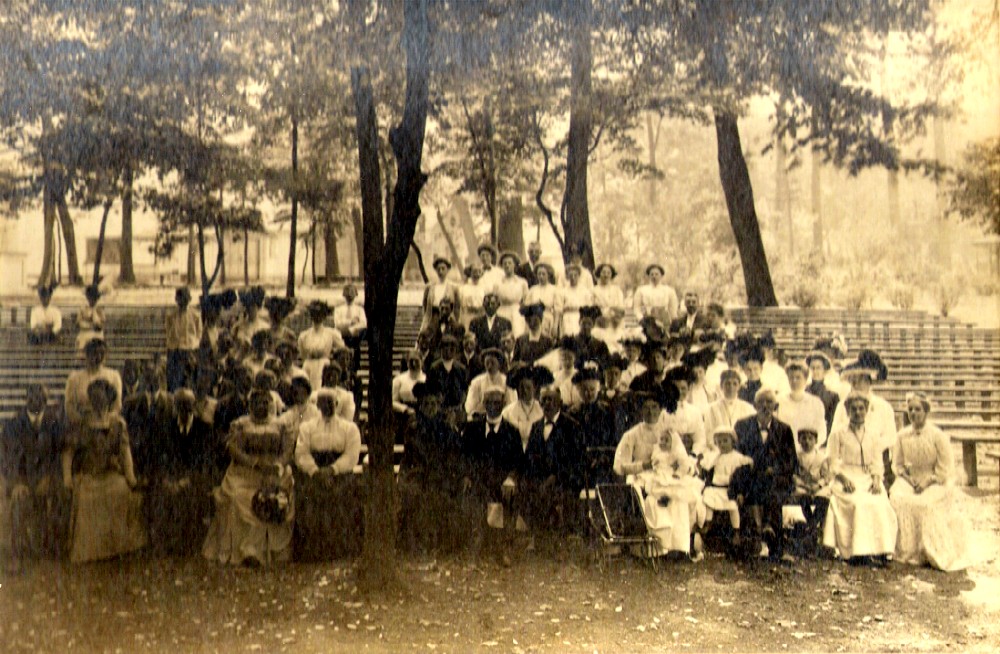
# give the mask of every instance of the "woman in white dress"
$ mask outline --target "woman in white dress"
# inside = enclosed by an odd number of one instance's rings
[[[318,389],[321,385],[323,367],[329,363],[331,351],[335,348],[341,348],[345,346],[339,330],[324,324],[327,317],[331,315],[332,310],[327,303],[319,300],[313,300],[307,307],[307,312],[312,323],[311,327],[301,332],[298,338],[298,347],[303,360],[303,369],[308,377],[312,387]]]
[[[562,290],[562,313],[560,329],[560,336],[574,336],[579,333],[580,307],[591,306],[595,304],[593,288],[587,286],[581,282],[581,275],[582,269],[580,265],[570,263],[566,269],[566,285]]]
[[[504,276],[504,271],[498,265],[498,253],[495,247],[488,243],[478,245],[477,252],[483,271],[482,277],[480,283],[484,285],[487,289],[494,289]]]
[[[418,383],[426,381],[426,376],[422,369],[423,357],[419,350],[413,349],[406,354],[404,371],[395,376],[392,382],[392,404],[398,428],[405,424],[408,416],[413,415],[417,404],[417,400],[413,393],[413,387]]]
[[[644,516],[650,533],[657,541],[656,555],[663,555],[672,551],[691,553],[691,536],[696,527],[704,523],[705,510],[701,500],[702,483],[692,475],[692,462],[678,433],[664,425],[670,422],[660,420],[663,411],[673,415],[679,398],[676,389],[670,385],[665,385],[652,392],[637,392],[640,401],[642,422],[624,433],[616,450],[613,467],[614,471],[639,489],[644,498],[642,503]],[[700,558],[700,551],[694,551],[694,558]]]
[[[460,318],[460,300],[458,286],[447,278],[453,265],[448,259],[439,256],[434,259],[433,266],[438,279],[428,283],[425,287],[422,303],[423,311],[423,316],[421,324],[421,331],[432,325],[435,318],[435,313],[442,300],[447,297],[451,300],[454,311],[458,314],[456,318]]]
[[[636,289],[633,300],[634,308],[637,319],[641,320],[646,317],[651,317],[661,321],[664,327],[668,327],[671,321],[677,316],[678,308],[678,298],[673,288],[662,282],[664,271],[663,267],[658,264],[652,264],[647,267],[645,272],[648,283],[640,286]]]
[[[515,390],[517,394],[517,400],[507,405],[500,414],[518,430],[521,441],[522,451],[526,451],[532,425],[543,417],[543,411],[537,397],[537,389],[552,384],[554,380],[552,373],[547,369],[539,366],[517,365],[512,367],[507,376],[507,385]]]
[[[900,432],[893,450],[892,467],[897,477],[889,492],[891,504],[896,512],[899,529],[894,560],[915,565],[927,564],[942,571],[961,570],[969,564],[967,546],[971,539],[970,527],[960,503],[960,495],[952,485],[954,462],[950,438],[935,425],[929,422],[930,404],[925,394],[919,393],[907,396],[907,411],[911,424]]]
[[[524,301],[524,305],[541,304],[545,307],[542,322],[541,331],[542,335],[555,339],[557,334],[557,327],[560,313],[561,295],[560,290],[554,284],[555,273],[553,267],[546,263],[538,263],[535,270],[537,284],[529,288]]]
[[[594,304],[602,309],[602,314],[606,319],[610,319],[612,310],[617,309],[624,310],[625,304],[623,290],[612,281],[617,277],[617,270],[609,263],[600,263],[594,272],[598,282],[593,289]]]
[[[467,268],[468,280],[459,288],[460,316],[460,321],[463,327],[468,331],[469,325],[474,318],[484,315],[483,301],[486,293],[492,290],[483,281],[483,270],[482,265],[478,260],[471,263]]]
[[[853,392],[844,400],[850,422],[846,428],[837,430],[830,436],[827,447],[830,469],[834,481],[828,516],[824,527],[823,544],[837,549],[841,557],[853,563],[866,563],[880,567],[887,565],[887,557],[895,551],[897,532],[897,517],[891,506],[883,484],[883,444],[878,435],[865,424],[869,406],[868,397],[858,392]]]
[[[528,291],[528,285],[526,280],[515,273],[520,262],[519,257],[511,252],[505,252],[500,258],[500,264],[504,273],[503,278],[496,284],[495,291],[501,303],[500,307],[497,312],[498,315],[510,321],[515,338],[524,333],[525,327],[524,317],[520,314],[520,308],[523,304]]]

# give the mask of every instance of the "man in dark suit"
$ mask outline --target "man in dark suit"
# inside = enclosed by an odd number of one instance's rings
[[[544,417],[532,425],[525,453],[524,482],[524,512],[531,528],[536,529],[551,525],[563,530],[573,527],[571,523],[577,496],[583,485],[583,443],[580,434],[580,425],[563,410],[561,395],[558,387],[550,386],[542,390],[540,401]]]
[[[572,381],[579,393],[582,402],[568,413],[580,426],[584,450],[584,463],[587,467],[588,485],[592,488],[599,483],[608,483],[614,480],[612,469],[614,454],[618,441],[613,414],[608,404],[598,398],[601,388],[601,372],[596,362],[586,361],[573,376]]]
[[[495,292],[488,292],[484,297],[483,304],[485,315],[474,318],[469,325],[469,331],[475,334],[477,344],[480,350],[500,347],[500,341],[503,333],[512,331],[512,323],[505,318],[495,315],[501,303]]]
[[[530,287],[535,286],[538,282],[536,274],[537,268],[540,262],[542,251],[540,243],[534,241],[528,245],[527,250],[528,261],[519,265],[516,270],[516,274],[525,279]]]
[[[213,427],[196,415],[195,408],[196,398],[194,392],[186,388],[180,388],[174,394],[173,406],[159,422],[159,436],[156,446],[157,454],[147,497],[149,512],[151,542],[158,551],[174,554],[190,554],[204,539],[204,520],[211,512],[212,473],[220,457],[219,453],[224,447],[223,442],[217,442]]]
[[[214,428],[218,442],[224,443],[228,437],[231,424],[241,417],[248,414],[249,408],[249,395],[253,385],[253,378],[248,368],[241,365],[234,368],[232,372],[232,390],[219,400],[216,411]],[[223,452],[218,454],[220,458],[216,463],[216,471],[224,472],[228,464],[228,453]],[[221,476],[216,476],[216,481],[221,481]]]
[[[468,372],[464,365],[457,360],[458,350],[458,342],[452,335],[446,335],[441,338],[440,351],[440,358],[432,364],[427,374],[427,381],[442,391],[442,402],[441,409],[445,419],[456,431],[464,420],[464,415],[455,415],[464,411],[464,404],[469,382]]]
[[[701,309],[698,293],[689,290],[684,295],[683,300],[686,312],[670,322],[669,333],[673,335],[685,335],[690,337],[696,333],[712,328],[712,322],[709,316]]]
[[[519,472],[524,464],[519,431],[500,415],[504,407],[504,392],[494,387],[485,392],[483,401],[485,416],[467,423],[462,433],[462,453],[466,462],[466,476],[463,487],[475,498],[477,505],[484,508],[488,526],[501,531],[501,536],[496,553],[504,566],[510,566],[509,550],[513,540],[515,515],[513,508],[513,499],[516,493]]]
[[[8,565],[8,572],[20,573],[25,559],[36,554],[58,555],[69,506],[68,499],[61,492],[63,488],[60,476],[60,455],[63,444],[64,421],[61,411],[49,405],[46,389],[38,383],[27,386],[25,405],[4,425],[0,445],[0,476],[6,480],[10,495],[10,533],[11,556]]]
[[[575,344],[575,351],[579,360],[603,361],[610,353],[607,344],[603,341],[593,336],[592,332],[597,320],[601,315],[601,309],[596,306],[586,306],[579,309],[579,332],[574,336]]]
[[[774,390],[762,389],[756,393],[754,404],[757,414],[736,422],[737,450],[754,460],[752,469],[745,469],[747,474],[735,475],[731,481],[731,488],[737,493],[737,501],[744,507],[748,507],[756,525],[763,528],[763,535],[768,548],[768,556],[773,561],[779,561],[784,553],[781,508],[789,500],[794,489],[794,474],[797,463],[794,437],[789,426],[774,417],[778,404]]]
[[[462,350],[459,356],[459,360],[466,368],[468,373],[469,382],[484,371],[484,365],[480,353],[481,351],[477,343],[476,336],[472,331],[468,331],[463,335],[462,342]]]
[[[159,366],[154,362],[148,361],[143,364],[140,381],[133,392],[122,399],[122,415],[128,429],[129,439],[136,475],[141,479],[149,477],[156,465],[157,450],[160,437],[159,425],[164,416],[170,411],[172,402],[170,396],[162,386]]]

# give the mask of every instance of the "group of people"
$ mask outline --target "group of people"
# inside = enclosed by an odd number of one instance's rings
[[[630,484],[639,498],[657,556],[676,552],[698,560],[709,533],[722,533],[731,551],[786,559],[785,527],[798,508],[812,542],[809,553],[836,554],[857,564],[884,565],[890,558],[948,569],[964,566],[965,526],[951,482],[953,462],[949,441],[928,419],[931,407],[923,395],[908,400],[909,427],[898,433],[892,408],[871,389],[888,374],[878,355],[867,349],[841,368],[846,348],[837,338],[823,339],[803,361],[784,361],[772,336],[737,333],[718,304],[702,308],[697,293],[684,293],[682,310],[656,263],[646,269],[649,282],[635,291],[633,306],[640,328],[623,327],[624,301],[611,264],[597,266],[595,277],[576,262],[567,266],[567,286],[554,286],[555,273],[532,244],[527,263],[484,244],[463,286],[450,282],[448,260],[434,261],[439,279],[426,287],[420,333],[391,386],[397,443],[403,446],[398,475],[400,535],[408,547],[444,551],[485,545],[506,565],[540,533],[570,534],[584,529],[581,499],[599,484]],[[120,373],[104,366],[107,348],[101,332],[92,332],[83,345],[85,367],[69,376],[63,409],[48,404],[44,387],[30,387],[24,409],[4,429],[2,466],[10,501],[12,560],[18,564],[31,550],[66,551],[73,562],[114,556],[150,545],[167,553],[190,553],[196,546],[209,560],[248,565],[355,553],[362,527],[359,475],[362,440],[355,418],[362,401],[358,367],[367,321],[350,284],[336,308],[316,300],[303,307],[255,288],[203,297],[197,311],[186,288],[176,290],[176,307],[166,312],[166,359],[126,363]],[[303,308],[311,324],[297,335],[287,326],[291,315]]]

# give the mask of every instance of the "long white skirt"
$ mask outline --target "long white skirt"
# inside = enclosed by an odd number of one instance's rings
[[[635,483],[645,496],[642,504],[644,517],[650,533],[657,541],[657,556],[672,551],[690,553],[690,538],[695,528],[704,525],[706,512],[700,496],[704,482],[694,477],[683,477],[666,484],[652,476],[640,475]],[[660,498],[666,499],[666,506],[661,505]]]
[[[871,474],[858,469],[844,472],[856,487],[853,493],[846,493],[839,482],[834,483],[829,510],[824,528],[823,540],[824,546],[836,548],[843,559],[858,556],[890,555],[895,551],[897,531],[897,520],[884,488],[877,495],[870,492],[872,485]]]
[[[898,524],[898,535],[895,552],[895,560],[916,565],[926,564],[943,571],[954,571],[963,569],[970,564],[968,546],[971,539],[971,529],[960,502],[959,491],[949,486],[933,485],[918,495],[907,481],[897,478],[890,490],[890,502],[896,513]]]
[[[525,332],[525,320],[520,311],[520,306],[515,304],[509,305],[501,305],[497,311],[497,315],[510,321],[512,326],[512,335],[516,338]]]

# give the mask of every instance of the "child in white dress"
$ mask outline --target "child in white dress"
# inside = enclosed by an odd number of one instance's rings
[[[800,450],[798,454],[798,468],[794,476],[795,489],[794,496],[802,510],[813,542],[817,541],[827,514],[832,486],[832,476],[826,452],[817,447],[818,433],[810,429],[800,429],[797,433]]]
[[[752,464],[752,459],[735,450],[736,435],[732,427],[720,426],[713,432],[713,438],[719,453],[709,471],[710,477],[703,494],[703,501],[707,509],[706,523],[710,522],[714,511],[727,511],[733,532],[733,544],[737,546],[741,543],[739,506],[736,501],[730,498],[728,486],[733,472],[739,467]]]

